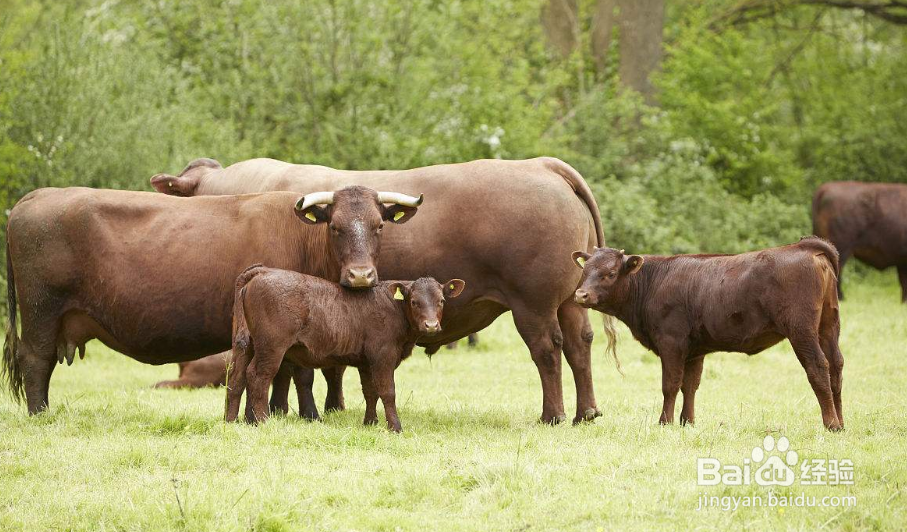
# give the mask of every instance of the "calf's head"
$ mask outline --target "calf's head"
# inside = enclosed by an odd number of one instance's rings
[[[394,281],[388,285],[388,289],[391,293],[404,306],[404,311],[411,328],[422,334],[432,335],[440,332],[444,306],[446,298],[455,298],[459,296],[465,287],[465,281],[458,279],[453,279],[441,285],[434,278],[425,277],[414,281]]]
[[[296,215],[306,224],[327,224],[330,232],[330,246],[340,266],[340,284],[348,288],[361,289],[373,287],[378,281],[376,265],[380,248],[380,234],[386,222],[401,224],[410,220],[416,213],[423,200],[423,196],[415,197],[393,192],[378,192],[362,186],[349,186],[333,192],[318,192],[305,195],[297,201],[295,208]]]
[[[581,251],[575,251],[572,255],[574,263],[584,271],[579,287],[575,292],[574,298],[575,302],[586,308],[592,308],[608,313],[612,313],[625,303],[628,297],[631,279],[642,267],[644,260],[640,255],[625,255],[623,251],[611,248],[595,248],[591,254]]]

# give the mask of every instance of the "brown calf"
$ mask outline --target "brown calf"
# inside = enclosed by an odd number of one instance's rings
[[[366,402],[365,424],[377,423],[376,405],[379,396],[384,406],[388,428],[396,432],[402,431],[396,410],[393,372],[403,359],[408,358],[419,338],[439,333],[445,299],[458,297],[465,286],[464,280],[454,279],[442,285],[429,277],[414,281],[392,281],[379,283],[373,290],[353,291],[344,289],[338,284],[299,273],[255,265],[243,272],[237,280],[234,307],[234,350],[233,365],[228,374],[226,421],[237,420],[242,391],[247,388],[246,417],[248,421],[262,421],[269,416],[268,387],[286,357],[297,365],[314,368],[353,366],[358,368]]]
[[[682,423],[694,422],[694,396],[700,382],[704,355],[718,350],[757,354],[787,337],[804,369],[820,405],[823,422],[830,431],[843,429],[841,398],[843,358],[838,345],[840,329],[836,280],[839,271],[837,250],[827,242],[817,237],[805,237],[795,244],[737,255],[626,256],[621,249],[597,248],[592,255],[578,250],[573,255],[574,260],[583,270],[583,278],[574,298],[580,305],[615,316],[629,327],[634,337],[661,358],[664,402],[660,423],[673,423],[675,398],[679,390],[683,391]]]

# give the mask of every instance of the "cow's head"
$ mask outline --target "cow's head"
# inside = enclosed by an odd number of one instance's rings
[[[339,283],[348,288],[371,288],[379,281],[376,268],[380,246],[380,236],[385,222],[401,224],[410,220],[416,213],[423,200],[421,194],[418,198],[399,193],[387,192],[377,192],[369,188],[360,186],[352,186],[331,192],[316,192],[300,197],[295,206],[296,215],[307,224],[327,224],[330,232],[330,245],[341,268]]]
[[[195,195],[198,186],[203,176],[213,170],[218,170],[223,168],[219,162],[213,159],[201,158],[192,161],[185,167],[179,175],[175,176],[163,173],[154,175],[151,179],[151,183],[153,187],[158,192],[170,195],[186,197]]]
[[[446,298],[455,298],[459,296],[465,287],[465,281],[458,279],[452,279],[442,285],[432,278],[424,277],[414,281],[394,281],[387,285],[389,292],[404,306],[404,311],[411,328],[422,334],[434,335],[440,332],[444,306]]]
[[[581,251],[575,251],[572,255],[574,263],[584,271],[579,287],[575,292],[575,302],[586,308],[591,308],[611,314],[626,302],[629,295],[630,280],[642,267],[644,260],[640,255],[625,255],[623,251],[611,248],[595,248],[592,254]]]

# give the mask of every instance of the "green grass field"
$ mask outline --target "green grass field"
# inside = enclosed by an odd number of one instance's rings
[[[759,355],[715,354],[706,358],[695,427],[657,426],[661,398],[659,361],[622,330],[619,351],[626,375],[622,378],[604,354],[603,334],[597,334],[594,356],[597,399],[604,416],[591,425],[540,426],[541,392],[537,372],[507,313],[483,333],[477,350],[442,351],[430,361],[420,350],[397,371],[397,394],[404,434],[394,435],[380,427],[362,427],[363,401],[355,371],[346,372],[347,412],[327,416],[323,423],[307,423],[295,417],[271,420],[261,427],[223,424],[224,390],[178,391],[150,389],[155,381],[176,376],[176,366],[144,366],[93,342],[84,361],[58,368],[51,382],[50,411],[32,419],[6,396],[0,399],[0,528],[8,530],[457,530],[768,529],[902,529],[907,527],[907,414],[904,370],[907,308],[900,305],[894,273],[890,271],[857,282],[853,276],[843,308],[842,347],[845,356],[844,405],[846,432],[833,434],[822,429],[818,406],[805,375],[787,342]],[[696,457],[714,457],[739,466],[767,434],[787,437],[802,459],[852,459],[855,479],[853,486],[793,486],[774,493],[857,497],[855,507],[698,509],[700,495],[768,497],[768,487],[697,487]],[[564,363],[568,418],[573,416],[573,381]],[[324,398],[324,383],[319,375],[315,397]]]

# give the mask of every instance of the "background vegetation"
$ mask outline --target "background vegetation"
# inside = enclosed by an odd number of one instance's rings
[[[349,168],[401,168],[490,157],[519,158],[553,154],[571,163],[595,186],[609,241],[640,252],[737,251],[794,240],[810,231],[808,203],[815,186],[829,180],[907,181],[907,14],[895,1],[872,0],[844,10],[838,0],[696,0],[666,3],[662,0],[397,0],[336,0],[269,2],[258,0],[0,0],[0,212],[34,187],[70,185],[146,189],[152,173],[179,170],[191,159],[207,155],[227,164],[254,156]]]

